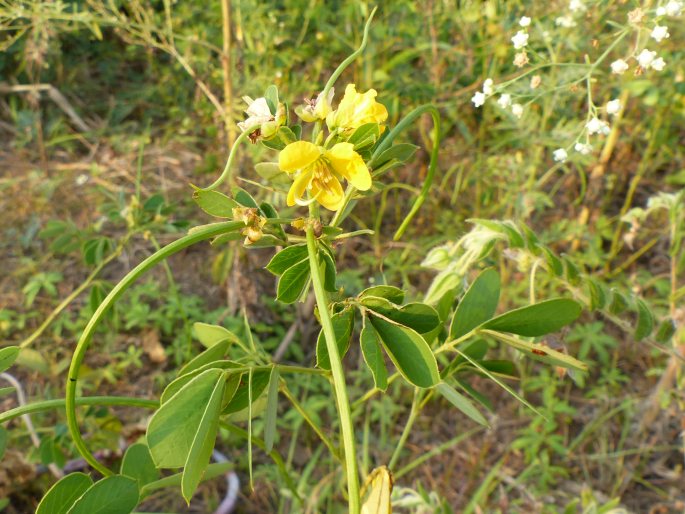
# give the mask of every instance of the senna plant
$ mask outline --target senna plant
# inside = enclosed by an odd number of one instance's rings
[[[553,366],[582,371],[587,367],[571,356],[534,340],[573,322],[581,313],[581,304],[570,298],[553,298],[497,315],[500,296],[500,276],[494,268],[486,268],[465,288],[463,277],[430,289],[423,301],[407,301],[404,290],[392,285],[375,285],[352,297],[337,287],[336,247],[349,237],[365,237],[370,231],[346,232],[342,225],[356,205],[382,192],[384,173],[409,161],[418,147],[394,141],[421,116],[431,114],[434,123],[430,164],[423,187],[394,236],[400,239],[429,192],[438,161],[440,126],[439,113],[431,104],[417,108],[393,127],[388,126],[388,113],[373,89],[361,93],[353,83],[346,86],[342,98],[335,104],[334,85],[346,67],[364,51],[371,19],[367,20],[361,46],[340,65],[314,100],[295,109],[296,119],[273,85],[258,99],[247,98],[247,116],[221,176],[207,188],[194,187],[193,197],[200,208],[220,221],[194,228],[185,236],[154,253],[129,272],[100,304],[77,343],[68,373],[65,399],[37,403],[0,414],[1,423],[26,413],[65,407],[69,432],[79,454],[102,478],[96,481],[86,473],[70,473],[51,488],[38,506],[38,514],[103,512],[128,514],[153,491],[177,486],[188,503],[201,482],[229,471],[231,463],[209,463],[221,428],[244,439],[251,468],[253,445],[272,457],[295,501],[303,501],[275,446],[279,393],[291,399],[287,384],[313,374],[329,380],[335,400],[339,435],[331,435],[295,405],[339,464],[350,514],[391,512],[392,475],[419,408],[436,395],[444,398],[463,414],[484,426],[488,423],[479,406],[489,408],[488,400],[469,385],[469,374],[485,375],[515,396],[503,380],[516,374],[512,362],[485,359],[489,346],[500,341],[531,358]],[[171,255],[207,239],[216,245],[241,239],[245,248],[276,248],[266,269],[278,278],[276,300],[288,304],[303,300],[313,290],[319,326],[315,366],[279,364],[251,338],[243,340],[219,325],[195,324],[196,334],[205,349],[180,368],[158,400],[117,397],[80,396],[80,371],[95,330],[109,308],[145,273]],[[357,436],[343,362],[352,345],[358,345],[374,387],[353,402],[356,406],[372,402],[394,382],[402,382],[413,394],[412,413],[390,460],[361,479],[358,465]],[[153,410],[144,439],[128,448],[118,469],[112,469],[96,458],[79,426],[78,407],[86,405],[122,405]],[[281,217],[273,205],[258,202],[244,190],[234,187],[230,197],[217,189],[233,181],[232,166],[238,146],[247,140],[275,151],[274,160],[256,165],[256,172],[278,189],[286,183],[285,202],[298,217]],[[262,438],[253,433],[252,418],[262,414],[257,402],[266,395]],[[18,347],[0,350],[0,368],[10,367],[18,352]],[[237,426],[246,420],[247,430]]]

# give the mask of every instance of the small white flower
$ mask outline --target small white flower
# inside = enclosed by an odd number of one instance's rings
[[[248,104],[248,108],[244,111],[249,117],[245,120],[237,124],[241,131],[244,131],[266,122],[272,121],[274,117],[270,111],[269,107],[265,98],[261,97],[254,100],[246,96],[242,99]]]
[[[559,162],[565,162],[568,156],[567,152],[564,148],[559,148],[553,152],[553,157],[554,161]]]
[[[526,16],[522,16],[519,22],[519,25],[522,27],[526,27],[530,26],[531,22],[531,18]]]
[[[658,42],[661,42],[662,40],[670,37],[667,26],[656,25],[650,34],[652,38]]]
[[[576,26],[577,24],[573,18],[569,15],[568,15],[561,17],[557,17],[555,20],[555,24],[558,26],[566,28],[571,28]]]
[[[610,131],[609,125],[604,121],[597,119],[599,118],[593,117],[590,121],[586,123],[585,127],[590,135],[602,133],[601,134],[607,135]]]
[[[654,60],[653,60],[651,64],[651,68],[657,71],[662,71],[664,68],[666,64],[663,58],[660,57]]]
[[[570,0],[569,5],[569,10],[573,12],[583,12],[586,10],[586,6],[584,4],[582,0]]]
[[[681,12],[685,6],[682,1],[674,0],[670,0],[665,7],[666,14],[669,16],[678,16]]]
[[[489,78],[484,81],[483,88],[483,93],[488,96],[493,94],[494,90],[493,89],[493,85],[494,83],[492,79]]]
[[[528,45],[528,41],[529,35],[524,31],[518,31],[515,36],[511,38],[513,44],[515,49],[521,49]]]
[[[622,59],[617,59],[619,60],[614,61],[611,63],[611,67],[612,73],[621,75],[622,74],[629,69],[629,65],[626,61]]]
[[[663,7],[658,7],[656,10],[656,15],[658,16],[662,16],[666,15],[666,9]]]
[[[498,105],[504,109],[508,108],[511,104],[511,95],[509,94],[502,94],[496,103],[500,104]]]
[[[80,174],[76,179],[75,181],[76,185],[81,186],[87,183],[89,179],[89,176],[86,174]]]
[[[480,107],[485,104],[486,96],[484,93],[480,92],[476,92],[473,96],[471,100],[476,108]]]
[[[574,149],[578,152],[583,155],[587,155],[591,153],[592,151],[592,146],[588,144],[580,143],[580,142],[575,144]]]
[[[523,113],[523,106],[517,103],[512,105],[512,112],[516,117],[520,119],[522,117]]]
[[[638,62],[640,66],[644,69],[648,69],[653,61],[656,57],[656,51],[650,51],[647,49],[643,49],[641,53],[637,57]]]
[[[621,103],[619,99],[615,99],[608,102],[607,102],[606,106],[606,110],[607,114],[612,115],[618,114],[621,109]]]

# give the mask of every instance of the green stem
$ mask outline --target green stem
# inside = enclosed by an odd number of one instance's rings
[[[281,387],[281,391],[292,404],[295,409],[310,427],[317,435],[335,458],[341,460],[338,450],[335,447],[332,441],[327,437],[305,409],[293,395],[288,388],[286,382],[282,380]]]
[[[387,136],[375,150],[368,164],[371,169],[380,155],[391,146],[397,136],[412,125],[416,119],[426,113],[430,113],[433,119],[433,128],[434,138],[428,171],[422,189],[407,215],[393,237],[394,241],[401,238],[411,221],[427,198],[437,168],[439,151],[440,133],[440,114],[436,107],[431,104],[427,104],[416,108],[404,117],[390,132]],[[356,191],[354,187],[348,185],[343,202],[343,206],[336,213],[331,223],[331,227],[339,225],[345,217],[348,205]]]
[[[420,390],[417,387],[415,390],[410,412],[406,423],[397,445],[393,453],[388,466],[391,470],[394,468],[414,424],[419,412],[419,405],[421,398]]]
[[[253,132],[261,126],[259,125],[254,125],[243,131],[238,137],[231,148],[226,164],[222,173],[211,185],[201,190],[206,191],[210,191],[215,189],[225,181],[228,180],[230,184],[233,179],[231,171],[232,165],[237,153],[238,146]]]
[[[211,224],[181,238],[151,255],[132,270],[117,284],[103,301],[95,312],[85,328],[83,333],[76,346],[69,369],[66,387],[66,415],[70,434],[77,449],[82,457],[95,469],[107,477],[113,474],[109,469],[97,461],[91,452],[87,448],[80,432],[76,415],[76,389],[79,372],[86,351],[98,325],[106,312],[123,293],[142,275],[159,262],[189,246],[201,241],[244,227],[244,223],[235,221]]]
[[[159,405],[159,400],[152,400],[126,397],[104,396],[94,396],[90,397],[82,397],[75,400],[76,404],[80,406],[100,405],[107,406],[124,406],[156,409]],[[66,401],[65,399],[52,399],[38,402],[22,406],[0,413],[0,424],[7,422],[22,415],[35,413],[64,408]]]
[[[336,342],[336,338],[329,309],[327,295],[323,285],[323,280],[318,260],[317,244],[312,226],[308,226],[306,230],[308,253],[313,287],[330,362],[333,384],[338,410],[343,442],[348,491],[349,509],[349,514],[360,514],[360,494],[353,429],[343,367]]]
[[[375,7],[370,14],[364,28],[362,41],[358,49],[347,57],[337,68],[330,77],[323,90],[322,97],[325,101],[330,90],[336,81],[343,72],[365,49],[368,41],[368,35],[371,22],[378,7]]]

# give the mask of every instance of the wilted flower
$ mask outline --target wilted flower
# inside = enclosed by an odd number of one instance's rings
[[[606,106],[606,110],[607,114],[612,115],[614,115],[620,112],[621,108],[621,103],[619,99],[615,99],[608,102],[607,102]]]
[[[475,107],[480,107],[484,104],[486,99],[486,95],[482,92],[479,91],[474,94],[471,100],[473,103]]]
[[[324,99],[323,91],[317,95],[316,99],[305,99],[305,105],[298,106],[295,110],[295,112],[304,122],[312,122],[325,119],[332,110],[332,102],[334,94],[334,88],[331,88]]]
[[[656,25],[652,31],[650,35],[652,38],[658,42],[661,42],[662,40],[670,37],[667,26]]]
[[[263,236],[262,230],[266,222],[266,218],[259,216],[257,208],[236,207],[232,210],[233,218],[236,220],[242,221],[246,226],[241,232],[241,234],[246,236],[243,244],[248,245],[258,242]]]
[[[629,23],[634,24],[638,24],[643,20],[644,16],[644,12],[640,7],[628,12],[628,19]]]
[[[589,122],[587,122],[585,126],[589,134],[591,135],[600,133],[606,135],[610,132],[609,124],[597,118],[593,117]]]
[[[518,31],[515,36],[511,38],[513,44],[515,49],[521,49],[528,45],[528,41],[529,37],[528,33],[524,31]]]
[[[612,62],[610,66],[611,66],[612,73],[617,74],[622,74],[629,69],[629,65],[626,61],[622,59],[618,59],[618,60]]]
[[[287,196],[287,204],[291,206],[297,204],[307,204],[301,200],[306,190],[310,189],[314,200],[318,201],[322,206],[330,210],[337,210],[342,206],[344,193],[338,177],[343,177],[359,190],[368,190],[371,186],[371,175],[361,156],[354,149],[353,144],[345,142],[335,144],[332,148],[326,149],[305,141],[297,141],[286,146],[279,154],[279,166],[282,171],[291,174],[297,174]]]
[[[560,149],[556,149],[553,153],[553,157],[554,161],[559,162],[565,162],[568,156],[567,151],[562,148],[558,148]]]
[[[578,152],[583,155],[587,155],[591,153],[593,149],[591,145],[578,142],[574,145],[574,149]]]
[[[523,113],[523,106],[517,103],[512,105],[512,112],[516,117],[520,119],[522,117]]]
[[[522,27],[526,27],[530,26],[531,22],[531,18],[526,16],[522,16],[519,21],[519,25]]]
[[[375,89],[370,89],[364,93],[357,93],[354,84],[348,84],[343,98],[340,102],[337,109],[329,113],[326,119],[327,124],[330,130],[341,129],[344,131],[350,131],[368,123],[376,123],[381,124],[387,119],[388,115],[386,107],[375,100],[377,93]]]
[[[529,59],[526,52],[524,51],[516,53],[514,59],[513,64],[519,68],[524,66],[529,63]]]
[[[237,125],[243,132],[251,128],[259,131],[258,135],[265,138],[271,137],[278,131],[279,127],[285,123],[286,117],[285,106],[279,103],[277,107],[277,112],[274,116],[271,111],[265,98],[261,97],[255,100],[245,95],[242,99],[248,104],[248,108],[244,111],[249,117],[245,120]]]
[[[508,108],[511,104],[511,95],[509,94],[502,94],[498,100],[497,101],[498,104],[504,109]]]

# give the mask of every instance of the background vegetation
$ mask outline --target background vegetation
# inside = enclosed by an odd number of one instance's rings
[[[475,227],[469,219],[510,220],[520,233],[535,233],[543,251],[524,252],[501,227],[468,260],[468,278],[487,265],[499,268],[506,292],[501,309],[524,305],[534,298],[571,290],[591,307],[568,331],[548,343],[590,364],[589,374],[570,376],[527,360],[516,360],[518,380],[506,383],[536,408],[536,413],[483,376],[470,382],[491,406],[487,431],[439,401],[422,409],[395,473],[398,508],[410,512],[606,512],[620,506],[630,512],[683,513],[683,372],[677,353],[685,344],[682,240],[685,222],[685,76],[682,16],[665,18],[671,36],[657,46],[667,65],[662,72],[632,70],[620,76],[611,73],[610,62],[656,42],[649,39],[657,2],[587,1],[585,10],[573,11],[567,2],[406,0],[380,3],[366,52],[339,81],[377,90],[394,123],[418,104],[435,103],[443,116],[443,136],[436,184],[413,225],[398,243],[391,238],[425,176],[429,151],[420,150],[410,165],[393,171],[381,201],[362,204],[347,224],[376,231],[372,237],[351,239],[336,250],[347,268],[338,281],[351,295],[377,283],[401,284],[420,299],[437,273],[422,262],[431,249],[458,241]],[[221,2],[2,0],[0,4],[0,197],[2,217],[0,300],[1,342],[25,348],[12,372],[29,399],[63,398],[63,378],[75,342],[93,310],[116,280],[160,245],[177,238],[187,227],[210,221],[191,204],[189,183],[207,185],[218,175],[243,114],[242,94],[257,98],[273,82],[284,99],[315,96],[339,62],[359,44],[364,20],[373,5],[360,1],[339,2],[230,0],[231,45],[225,48]],[[86,394],[121,394],[157,398],[178,365],[200,347],[192,333],[192,322],[219,323],[245,336],[244,311],[255,338],[283,361],[310,364],[315,358],[316,329],[309,302],[292,308],[270,301],[275,279],[263,269],[271,253],[234,246],[203,246],[176,255],[156,276],[134,288],[113,311],[87,361]],[[39,438],[33,442],[23,420],[15,420],[1,432],[0,493],[7,513],[30,512],[54,480],[48,468],[79,467],[60,412],[33,415]],[[342,505],[333,463],[297,412],[282,410],[277,448],[299,479],[297,490],[308,497],[308,512],[333,512]],[[247,455],[240,439],[224,432],[218,447],[235,465],[241,485],[238,512],[288,512],[291,507],[278,469],[255,450],[254,491],[247,486]],[[364,413],[362,452],[366,470],[388,461],[413,404],[406,389],[391,386],[389,396]],[[135,410],[98,408],[87,411],[86,432],[99,448],[125,448],[145,431],[145,414]],[[147,501],[145,511],[211,512],[226,494],[224,481],[206,483],[189,509],[179,496],[161,492]],[[237,173],[245,189],[284,208],[283,196],[263,184],[252,163],[274,158],[267,148],[243,146]],[[607,137],[593,136],[593,153],[571,152],[591,113],[616,97],[623,103]],[[326,425],[335,408],[325,383],[314,379],[291,390],[308,414]],[[521,118],[491,101],[476,109],[470,99],[488,77],[525,107]],[[531,16],[528,66],[515,67],[512,40],[522,15]],[[430,149],[430,120],[426,118],[406,140]],[[353,400],[366,390],[366,375],[351,370],[348,379]],[[0,390],[0,412],[16,406],[16,390]],[[645,18],[630,24],[627,13],[643,7]],[[570,148],[565,163],[553,159],[557,148]],[[555,21],[571,15],[575,28]],[[353,350],[347,364],[362,358]],[[120,452],[101,456],[116,462]],[[542,84],[530,88],[536,74]]]

